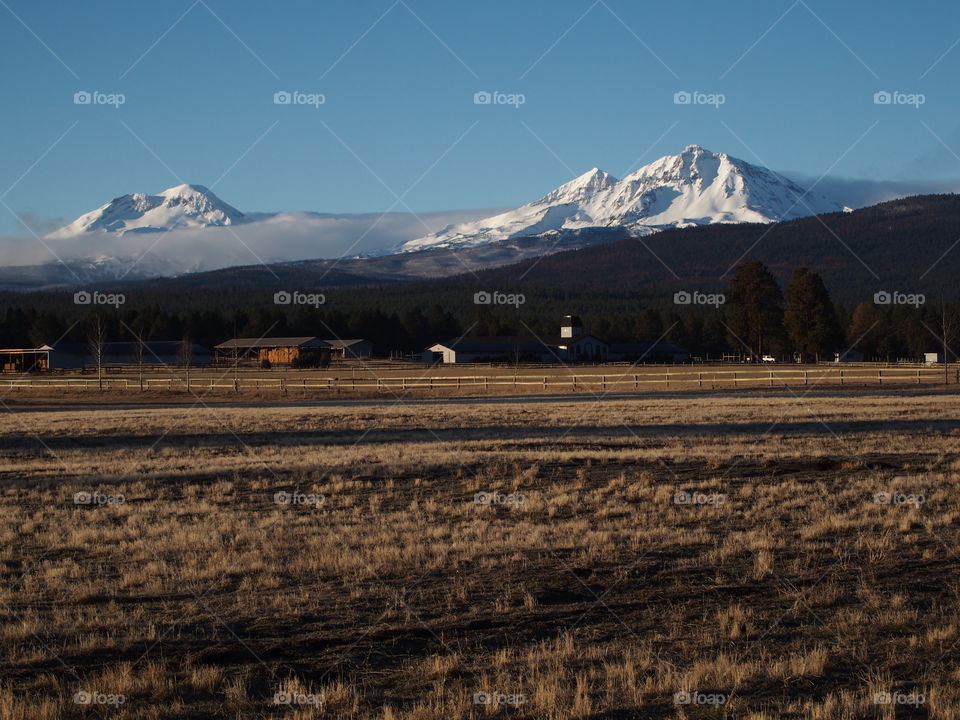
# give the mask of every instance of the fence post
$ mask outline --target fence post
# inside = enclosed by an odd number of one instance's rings
[[[769,387],[773,387],[774,384],[773,379],[773,370],[769,370]]]
[[[698,372],[698,388],[702,388],[702,372]]]
[[[669,371],[665,373],[665,390],[669,390]]]
[[[921,371],[919,367],[917,370],[917,384],[920,385],[921,383]]]
[[[839,384],[842,385],[844,384],[843,370],[844,369],[840,368],[839,373]]]
[[[547,376],[544,376],[543,379],[543,389],[546,390],[547,388]]]

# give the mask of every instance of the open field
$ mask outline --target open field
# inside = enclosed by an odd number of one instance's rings
[[[0,718],[418,718],[722,718],[837,720],[860,718],[960,718],[960,482],[960,395],[940,387],[812,388],[565,398],[191,405],[54,408],[47,402],[21,402],[0,415],[0,558]]]

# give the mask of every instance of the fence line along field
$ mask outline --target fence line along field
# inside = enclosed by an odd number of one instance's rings
[[[0,391],[23,392],[50,390],[169,391],[185,393],[213,393],[262,391],[278,393],[394,394],[504,394],[542,392],[607,392],[841,385],[865,386],[943,384],[958,383],[958,366],[938,365],[891,366],[875,364],[758,366],[754,365],[668,366],[522,366],[515,368],[482,366],[474,368],[433,366],[417,369],[397,365],[355,362],[327,372],[282,370],[265,372],[227,368],[184,371],[173,367],[150,368],[139,373],[133,370],[107,372],[101,376],[79,373],[37,376],[0,377]]]
[[[452,718],[715,718],[833,720],[960,717],[960,619],[957,608],[960,532],[960,398],[951,389],[913,386],[867,389],[813,388],[667,396],[544,398],[537,402],[491,398],[371,403],[83,407],[60,409],[26,403],[0,417],[0,554],[0,718],[343,718],[441,720]]]

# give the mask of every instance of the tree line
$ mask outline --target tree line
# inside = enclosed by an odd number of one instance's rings
[[[475,305],[476,288],[462,278],[377,286],[329,288],[325,303],[317,307],[275,304],[272,288],[192,288],[170,289],[130,288],[125,304],[108,308],[76,305],[66,292],[0,293],[0,347],[32,347],[59,342],[87,343],[94,324],[107,341],[189,340],[209,348],[233,337],[317,336],[323,338],[364,338],[373,341],[375,354],[416,353],[434,343],[463,337],[557,336],[561,318],[568,313],[582,317],[586,331],[609,342],[663,342],[675,344],[704,359],[732,356],[823,359],[852,348],[875,360],[917,359],[951,345],[959,326],[960,306],[929,297],[924,304],[878,304],[871,298],[854,305],[833,302],[820,274],[799,267],[783,289],[763,262],[740,264],[727,286],[716,290],[726,297],[721,305],[676,304],[674,294],[650,288],[632,291],[563,286],[523,285],[524,303],[516,306]]]

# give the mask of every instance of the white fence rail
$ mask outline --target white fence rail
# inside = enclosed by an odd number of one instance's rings
[[[390,377],[292,377],[204,376],[188,378],[181,376],[133,378],[129,377],[47,377],[23,376],[0,379],[0,389],[9,391],[47,389],[204,392],[221,390],[236,392],[265,391],[294,392],[299,391],[354,392],[358,391],[403,392],[414,390],[484,390],[562,391],[651,390],[828,385],[900,385],[943,384],[945,379],[944,367],[855,367],[803,369],[799,368],[722,370],[671,369],[660,372],[585,374],[560,373],[548,374],[499,374],[455,376],[433,375]],[[946,375],[947,383],[958,383],[958,370],[952,366]]]

